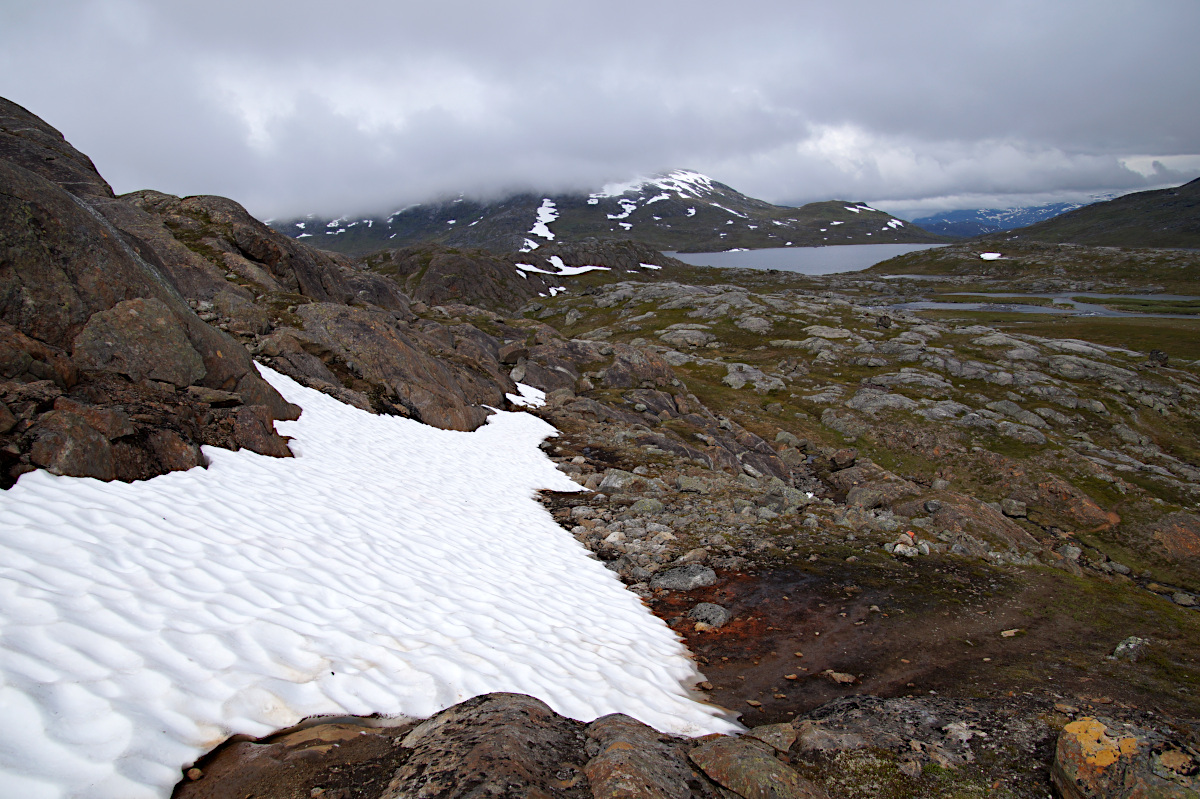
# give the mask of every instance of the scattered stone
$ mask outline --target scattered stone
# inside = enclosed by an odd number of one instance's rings
[[[774,439],[775,443],[782,444],[793,447],[799,447],[802,441],[792,433],[782,430],[780,430],[776,435]]]
[[[638,500],[630,506],[630,512],[637,515],[652,515],[664,512],[664,504],[658,499],[646,497]]]
[[[1116,659],[1128,660],[1132,662],[1136,662],[1143,652],[1149,643],[1148,639],[1143,638],[1136,636],[1130,636],[1118,644],[1113,652],[1112,657]]]
[[[850,468],[855,464],[857,457],[857,451],[854,449],[839,449],[830,456],[830,462],[833,468],[839,470]]]
[[[1027,515],[1027,510],[1026,503],[1010,498],[1001,499],[1000,505],[1002,513],[1006,516],[1012,518],[1025,518]]]
[[[856,681],[856,677],[850,674],[838,672],[831,669],[828,669],[820,673],[824,676],[836,683],[841,684],[852,684]]]
[[[708,494],[710,489],[707,481],[702,478],[684,475],[677,478],[676,483],[679,491],[687,493]]]
[[[702,602],[694,606],[687,614],[688,618],[706,625],[711,629],[719,628],[726,624],[732,616],[729,610],[715,603]]]
[[[1174,592],[1171,597],[1172,602],[1177,605],[1185,607],[1193,607],[1197,605],[1197,599],[1194,595],[1183,592]]]
[[[619,493],[632,490],[635,486],[644,482],[641,477],[628,471],[613,468],[606,471],[597,489],[604,493]]]
[[[680,591],[688,591],[698,588],[713,585],[716,581],[716,572],[711,568],[698,564],[690,564],[655,574],[650,581],[650,588],[655,589],[664,589]]]

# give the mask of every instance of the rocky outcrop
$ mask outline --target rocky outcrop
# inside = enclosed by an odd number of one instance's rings
[[[143,256],[94,206],[113,201],[111,192],[87,159],[69,147],[56,131],[9,102],[0,100],[0,155],[0,354],[2,393],[14,422],[3,435],[3,486],[36,466],[78,476],[132,479],[200,463],[197,443],[216,443],[287,455],[285,443],[269,427],[238,420],[237,410],[215,407],[182,390],[193,386],[234,393],[238,405],[261,407],[241,418],[292,419],[296,413],[254,370],[250,357],[238,342],[201,321],[158,266]],[[109,409],[137,420],[132,426],[97,430],[85,417],[53,407],[60,398],[99,410]],[[135,416],[115,401],[118,394],[130,405],[154,407],[153,411]],[[23,386],[40,382],[49,383],[32,392]]]
[[[543,244],[534,253],[544,259],[558,255],[569,267],[602,266],[618,272],[640,271],[646,264],[659,267],[688,267],[685,263],[662,253],[645,243],[630,240],[622,241],[604,241],[593,238],[587,238],[576,241],[555,241]]]
[[[149,190],[116,197],[88,160],[52,128],[20,107],[0,100],[0,377],[6,404],[0,416],[3,486],[37,465],[70,475],[133,479],[202,463],[197,444],[246,447],[264,454],[289,455],[285,442],[273,432],[273,420],[295,418],[296,412],[255,372],[249,351],[268,357],[285,373],[363,409],[405,415],[440,427],[473,430],[487,417],[481,405],[502,406],[514,385],[498,361],[501,342],[461,319],[452,327],[416,318],[410,300],[395,281],[345,257],[312,249],[266,227],[230,199],[206,196],[180,198]],[[521,278],[509,260],[501,266],[514,291],[501,292],[500,266],[481,277],[477,262],[440,254],[435,270],[421,269],[422,298],[440,303],[463,297],[519,306],[535,295],[542,281]],[[115,435],[53,408],[57,397],[134,417],[133,427]],[[20,385],[47,380],[51,388],[31,393]],[[458,306],[478,315],[477,306]]]
[[[313,350],[323,353],[324,361],[341,368],[350,387],[361,391],[394,412],[446,429],[471,430],[482,424],[487,414],[482,405],[503,406],[505,393],[515,391],[515,386],[500,370],[498,358],[499,342],[467,324],[459,332],[431,321],[424,328],[400,324],[391,311],[314,302],[296,310],[303,322],[303,336]]]
[[[480,250],[449,248],[435,245],[418,245],[399,249],[383,250],[365,257],[364,262],[375,272],[395,280],[409,297],[432,306],[460,303],[496,310],[514,311],[550,288],[552,284],[547,276],[536,273],[521,274],[515,267],[513,258]]]
[[[61,186],[76,196],[91,198],[112,198],[112,189],[100,176],[91,160],[68,143],[60,132],[24,108],[0,97],[0,162],[7,162],[39,176],[51,183]]]
[[[320,797],[327,799],[400,799],[404,797],[556,797],[588,799],[820,798],[836,796],[890,796],[979,795],[992,785],[1004,783],[1013,796],[1046,795],[1055,734],[1046,705],[1022,700],[883,699],[871,696],[847,697],[824,705],[789,723],[764,724],[736,737],[713,735],[691,740],[667,736],[627,716],[614,713],[587,724],[560,716],[539,700],[524,695],[497,693],[474,697],[422,721],[383,726],[378,719],[315,720],[258,740],[237,736],[187,770],[173,795],[177,799]],[[1089,735],[1096,720],[1084,717],[1065,726],[1054,763],[1056,785],[1067,797],[1188,796],[1194,782],[1191,748],[1173,736],[1143,730],[1120,733],[1136,743],[1144,766],[1136,782],[1161,793],[1091,793],[1077,764],[1080,737]],[[1132,773],[1115,759],[1105,765],[1109,775]],[[1065,789],[1059,780],[1068,773],[1073,785]]]
[[[718,797],[724,794],[686,759],[693,742],[661,734],[628,716],[610,715],[588,724],[561,717],[541,701],[524,695],[498,693],[476,697],[447,709],[421,723],[383,727],[353,720],[292,728],[261,740],[232,740],[192,768],[173,794],[178,799],[215,799],[235,796],[399,799],[416,796],[459,797],[601,797],[605,799],[644,797]]]
[[[180,198],[154,191],[140,191],[121,197],[125,204],[141,210],[161,221],[174,239],[206,258],[213,267],[223,270],[236,283],[249,283],[256,292],[292,293],[320,302],[349,302],[355,294],[342,272],[348,261],[337,256],[309,248],[273,231],[254,218],[239,204],[226,198],[211,196],[199,196]],[[114,210],[113,216],[131,227],[137,224],[129,213]],[[211,299],[198,293],[192,299]]]

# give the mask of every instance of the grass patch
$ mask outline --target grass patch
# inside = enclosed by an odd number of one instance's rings
[[[1128,317],[1122,318],[1045,316],[1038,314],[1001,313],[982,311],[974,312],[938,311],[934,312],[920,312],[924,315],[931,314],[942,321],[956,321],[989,324],[1012,332],[1029,334],[1051,338],[1072,338],[1144,352],[1159,348],[1171,357],[1191,360],[1200,359],[1200,319],[1165,319],[1149,317]]]
[[[1200,315],[1200,300],[1172,300],[1117,298],[1073,297],[1072,299],[1078,302],[1100,304],[1107,309],[1131,312],[1182,314],[1189,315]]]
[[[961,292],[948,293],[931,295],[930,299],[934,301],[952,303],[969,303],[1007,305],[1028,305],[1045,307],[1054,305],[1054,300],[1050,298],[1033,296],[999,296],[988,294],[965,294]]]

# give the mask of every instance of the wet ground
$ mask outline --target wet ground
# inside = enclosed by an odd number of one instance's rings
[[[687,592],[658,593],[649,606],[686,640],[708,682],[708,699],[740,714],[747,726],[786,721],[837,698],[850,695],[901,696],[941,696],[964,698],[1035,696],[1081,708],[1115,706],[1194,716],[1195,702],[1186,686],[1164,697],[1164,681],[1172,678],[1168,641],[1154,664],[1110,660],[1112,649],[1140,625],[1126,614],[1100,621],[1088,606],[1096,597],[1079,598],[1078,612],[1071,612],[1071,579],[1050,570],[1011,572],[949,558],[927,558],[880,567],[816,562],[809,571],[793,567],[722,575],[714,586]],[[718,630],[697,631],[685,613],[699,601],[715,602],[733,611],[733,619]]]

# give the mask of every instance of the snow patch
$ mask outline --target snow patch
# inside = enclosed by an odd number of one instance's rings
[[[979,254],[982,260],[991,261],[999,259],[1002,257],[1002,253],[992,252],[987,252]]]
[[[610,213],[606,215],[609,220],[616,220],[625,219],[629,217],[631,213],[637,209],[637,203],[631,200],[626,199],[622,199],[617,201],[622,209],[622,213],[614,215]]]
[[[520,395],[506,394],[506,397],[511,403],[520,407],[529,407],[536,408],[543,407],[546,403],[546,397],[545,392],[532,386],[517,382],[516,386]]]
[[[521,263],[514,264],[519,271],[559,276],[571,276],[591,271],[609,271],[609,267],[595,266],[587,266],[571,267],[566,265],[559,256],[550,256],[548,260],[557,271],[549,271],[529,264]]]
[[[740,213],[714,202],[710,202],[710,205],[725,211],[730,214],[744,219],[748,219],[750,217],[748,215]]]
[[[555,236],[549,229],[548,224],[554,221],[558,218],[558,213],[554,202],[548,198],[544,198],[541,206],[537,210],[537,220],[528,233],[550,240],[554,240]]]
[[[298,421],[277,423],[297,457],[286,460],[204,446],[209,466],[128,484],[29,472],[0,497],[0,617],[5,621],[0,645],[0,782],[7,796],[165,798],[185,766],[232,733],[260,736],[313,715],[370,714],[420,718],[478,694],[501,690],[532,694],[567,716],[586,721],[608,713],[623,712],[666,732],[690,736],[736,729],[715,707],[695,702],[681,684],[697,674],[676,635],[559,526],[533,498],[535,490],[579,491],[537,448],[554,428],[528,413],[497,412],[475,433],[440,430],[404,418],[371,415],[261,367],[264,378],[305,411]]]

